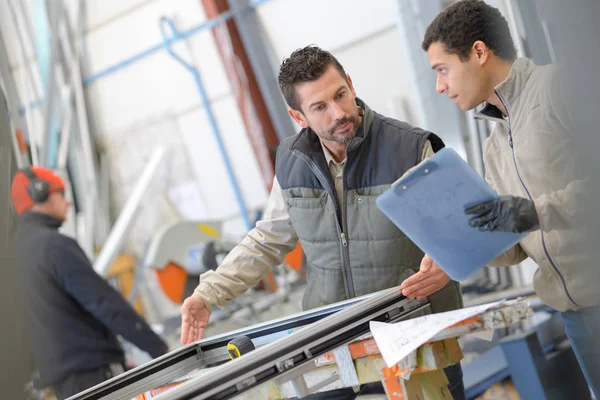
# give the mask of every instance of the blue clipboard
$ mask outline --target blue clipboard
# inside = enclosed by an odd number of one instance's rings
[[[501,232],[481,232],[467,224],[471,216],[463,214],[466,208],[498,197],[497,193],[452,149],[444,148],[394,183],[391,188],[379,196],[376,202],[381,211],[421,249],[427,254],[454,280],[464,280],[475,272],[522,240],[527,235]]]

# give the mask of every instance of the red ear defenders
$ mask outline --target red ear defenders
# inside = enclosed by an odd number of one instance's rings
[[[49,198],[50,192],[50,188],[48,183],[42,180],[40,180],[30,168],[25,168],[20,171],[25,174],[29,180],[27,191],[31,198],[35,203],[44,203]]]

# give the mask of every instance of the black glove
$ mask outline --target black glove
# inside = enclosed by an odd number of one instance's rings
[[[478,227],[480,231],[495,231],[519,233],[534,231],[539,229],[539,219],[533,201],[524,198],[511,196],[501,196],[500,198],[485,202],[465,210],[465,214],[470,215],[476,215],[468,221],[471,227]]]

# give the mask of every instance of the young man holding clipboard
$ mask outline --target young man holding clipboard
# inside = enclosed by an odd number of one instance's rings
[[[597,270],[595,251],[586,246],[590,241],[588,229],[580,214],[588,207],[590,199],[579,161],[573,152],[575,130],[567,102],[568,88],[559,86],[562,82],[557,66],[537,66],[529,59],[517,57],[507,23],[498,10],[479,0],[462,0],[452,5],[436,17],[428,28],[422,45],[437,76],[436,91],[445,94],[462,110],[470,110],[485,102],[485,106],[475,117],[496,122],[494,130],[482,147],[487,181],[500,195],[498,199],[470,207],[465,212],[471,216],[470,225],[484,232],[531,232],[525,239],[492,262],[492,266],[514,265],[530,257],[540,265],[534,277],[534,288],[543,302],[559,311],[565,323],[567,334],[586,378],[596,397],[600,399],[600,297],[597,290],[600,274]],[[414,284],[402,293],[412,295]]]

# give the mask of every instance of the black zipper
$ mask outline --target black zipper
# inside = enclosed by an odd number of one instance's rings
[[[293,149],[293,154],[306,162],[322,185],[332,198],[335,210],[337,224],[338,234],[340,238],[342,258],[343,259],[342,272],[346,288],[346,293],[348,298],[355,298],[353,286],[350,281],[351,278],[349,272],[349,256],[347,235],[345,233],[340,218],[343,218],[339,210],[339,206],[335,190],[330,184],[323,172],[318,167],[313,160],[297,149]]]
[[[517,175],[521,184],[526,192],[529,199],[533,201],[532,197],[522,178],[517,165],[511,128],[510,115],[506,104],[501,96],[495,88],[494,90],[496,94],[502,103],[506,111],[508,120],[509,146],[510,146],[514,164]],[[546,244],[544,231],[540,229],[542,240],[542,246],[545,254],[553,268],[560,278],[564,289],[567,296],[572,303],[578,306],[580,306],[574,299],[570,293],[565,280],[562,274],[556,265],[549,252]]]

